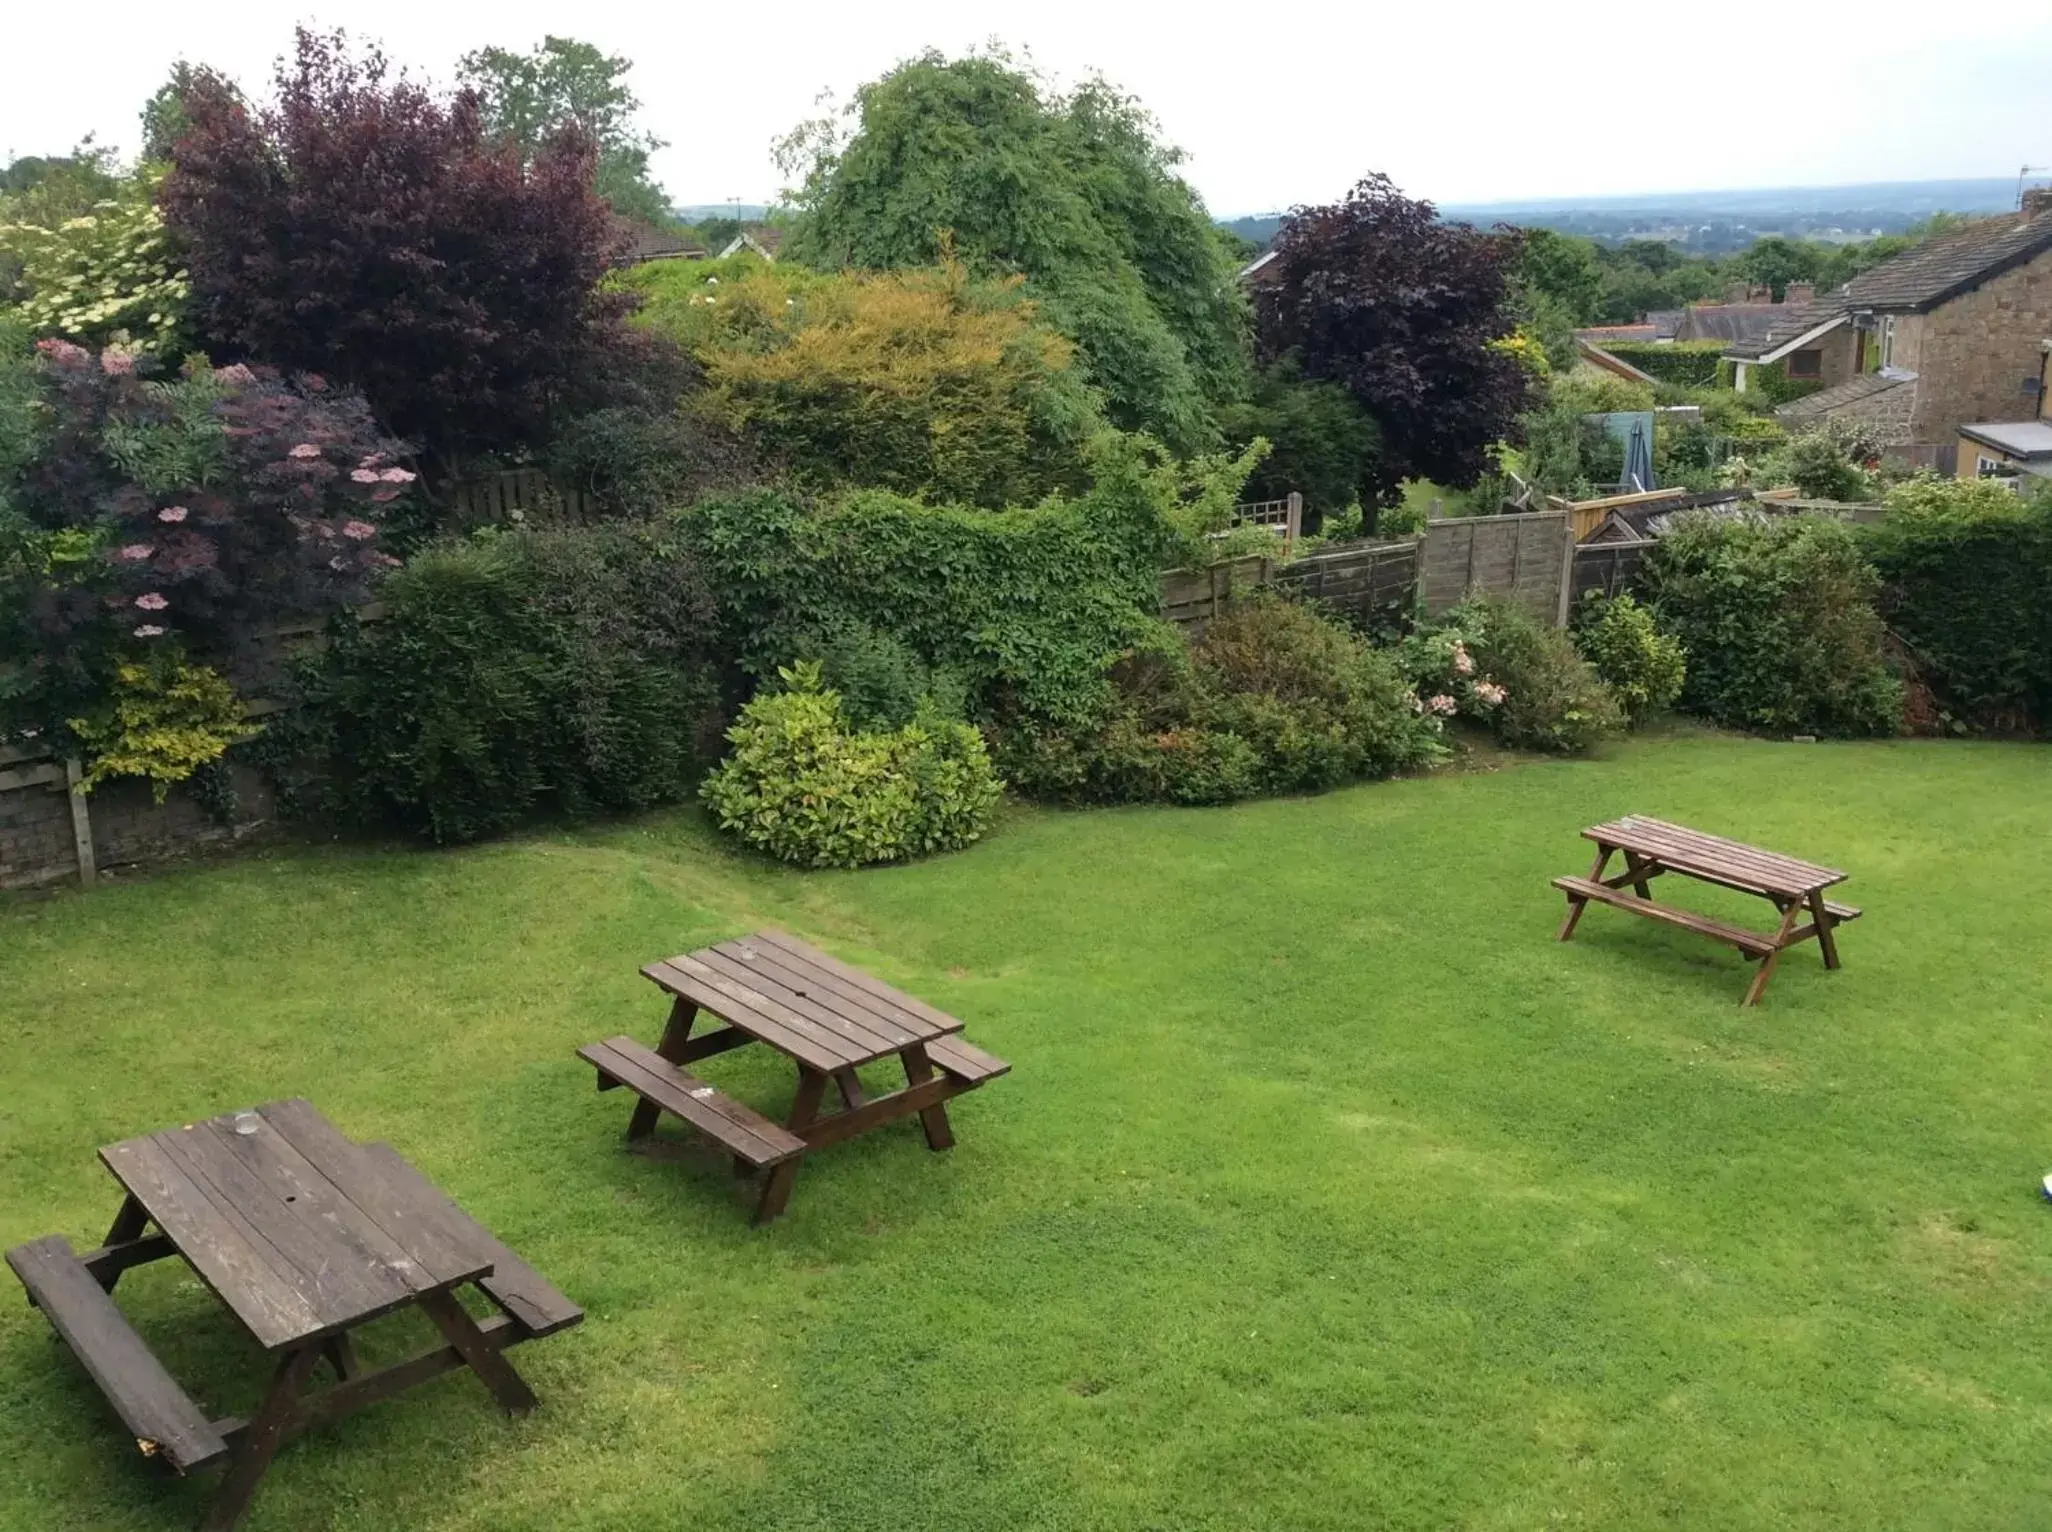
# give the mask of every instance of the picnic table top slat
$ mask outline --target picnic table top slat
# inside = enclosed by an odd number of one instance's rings
[[[854,1008],[836,1007],[802,977],[736,956],[727,944],[694,954],[699,960],[747,989],[781,1017],[785,1012],[824,1029],[848,1044],[866,1051],[900,1048],[914,1038]]]
[[[767,943],[743,937],[711,948],[745,966],[747,971],[783,991],[794,992],[899,1048],[927,1036],[931,1026],[908,1014],[905,1007],[871,994],[828,970],[807,964],[801,957]]]
[[[649,965],[641,971],[660,986],[700,1006],[812,1068],[831,1073],[898,1054],[910,1047],[963,1030],[963,1023],[778,930],[770,929]]]
[[[265,1348],[277,1350],[342,1330],[415,1301],[416,1296],[488,1274],[491,1257],[394,1204],[389,1180],[362,1161],[356,1147],[303,1100],[257,1107],[257,1132],[237,1134],[233,1113],[107,1146],[100,1157],[211,1289]]]
[[[1587,839],[1648,855],[1677,870],[1703,872],[1747,890],[1798,898],[1845,880],[1845,872],[1645,816],[1630,815],[1582,831]]]
[[[840,980],[885,1006],[900,1022],[924,1039],[961,1031],[965,1026],[960,1020],[776,928],[765,928],[746,940],[776,948],[803,967],[821,975]]]
[[[830,1073],[858,1062],[864,1050],[800,1017],[793,1026],[771,1012],[751,988],[741,985],[705,965],[689,953],[643,967],[642,972],[661,987],[728,1021],[734,1026],[815,1069]]]

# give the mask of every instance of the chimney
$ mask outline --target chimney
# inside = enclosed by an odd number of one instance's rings
[[[1814,283],[1792,283],[1786,284],[1783,303],[1793,305],[1806,305],[1812,303],[1815,297]]]
[[[2032,219],[2052,211],[2052,186],[2030,187],[2021,194],[2021,209],[2025,219]]]

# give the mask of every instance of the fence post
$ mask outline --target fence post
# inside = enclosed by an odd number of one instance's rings
[[[81,762],[75,756],[65,759],[64,767],[74,836],[75,851],[81,884],[89,888],[96,884],[96,866],[92,832],[86,794],[81,785],[83,774]]]
[[[1562,512],[1561,519],[1562,557],[1556,627],[1563,628],[1568,627],[1571,609],[1576,544],[1570,512]]]
[[[1295,544],[1301,532],[1303,498],[1301,493],[1293,490],[1286,497],[1285,561],[1293,557]]]

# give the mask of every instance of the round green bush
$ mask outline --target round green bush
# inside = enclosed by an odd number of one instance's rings
[[[862,732],[852,728],[839,695],[823,687],[817,662],[779,670],[786,689],[757,695],[727,734],[733,753],[705,780],[700,792],[721,828],[779,859],[810,867],[851,867],[961,848],[987,831],[1003,791],[977,730],[927,711],[893,732]]]
[[[1682,692],[1686,673],[1686,654],[1679,640],[1658,630],[1651,613],[1626,592],[1607,599],[1593,591],[1582,604],[1575,633],[1576,647],[1615,696],[1630,721],[1636,723],[1650,713],[1670,707]]]

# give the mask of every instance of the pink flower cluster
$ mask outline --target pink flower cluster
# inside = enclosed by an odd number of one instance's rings
[[[35,349],[47,360],[62,365],[76,365],[87,361],[89,354],[84,348],[55,337],[46,337],[35,342]]]
[[[316,444],[303,442],[293,446],[289,449],[288,456],[298,460],[310,460],[320,458],[321,450]]]
[[[169,606],[168,599],[158,592],[146,592],[136,598],[134,604],[137,608],[147,611],[161,611]]]
[[[1465,648],[1463,643],[1456,641],[1453,652],[1453,667],[1457,675],[1466,676],[1474,673],[1475,663],[1472,657]]]
[[[180,506],[169,506],[161,509],[158,513],[158,520],[167,523],[180,523],[186,520],[189,513],[186,507]]]
[[[135,371],[136,357],[132,352],[108,346],[100,355],[100,365],[104,373],[110,376],[123,376],[130,375]]]
[[[123,546],[117,551],[117,556],[120,560],[128,562],[137,562],[148,559],[151,555],[152,549],[150,545],[137,543]]]
[[[1507,692],[1503,686],[1486,680],[1474,682],[1472,689],[1478,701],[1488,706],[1498,706],[1506,700]]]
[[[1458,704],[1452,696],[1442,693],[1426,699],[1424,708],[1431,714],[1441,717],[1452,716],[1457,710]]]

